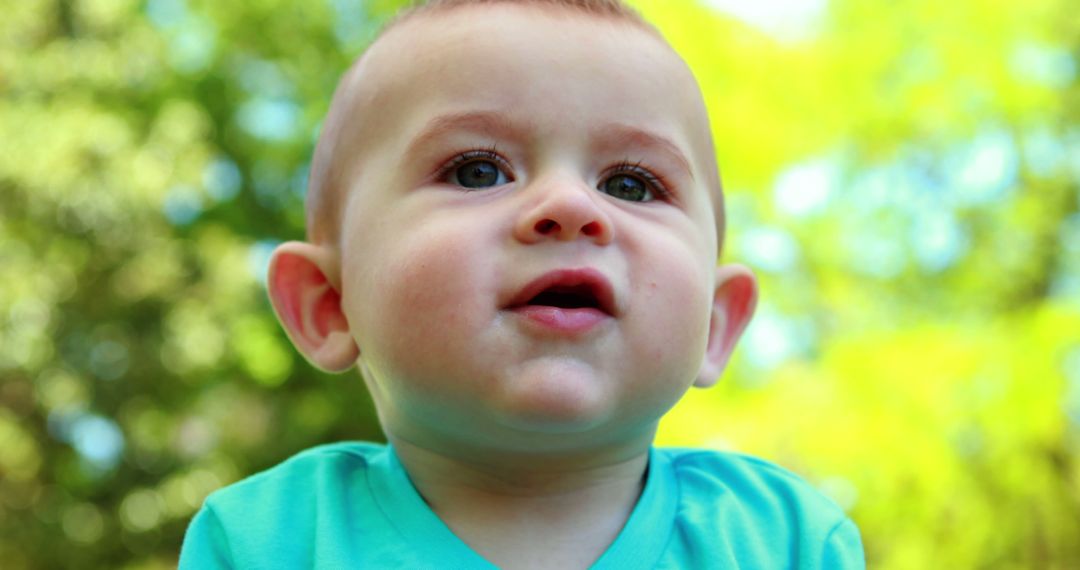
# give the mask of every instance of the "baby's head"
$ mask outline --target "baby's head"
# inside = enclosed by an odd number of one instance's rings
[[[722,198],[706,110],[691,71],[655,30],[616,0],[443,0],[407,14],[390,26],[343,78],[337,90],[313,160],[308,202],[308,242],[283,243],[272,258],[269,285],[274,308],[294,343],[315,366],[339,372],[359,363],[388,437],[426,447],[467,452],[574,453],[650,442],[658,419],[694,384],[704,387],[716,381],[754,308],[757,284],[748,270],[736,265],[716,267],[724,227]]]

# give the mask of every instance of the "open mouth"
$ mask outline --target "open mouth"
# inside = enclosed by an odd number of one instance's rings
[[[600,303],[589,286],[582,286],[568,287],[562,286],[557,286],[545,290],[541,292],[527,302],[526,305],[539,306],[548,306],[566,309],[591,308],[601,309]]]
[[[548,307],[566,310],[585,309],[593,309],[609,315],[615,315],[614,293],[610,282],[598,271],[591,269],[572,269],[552,271],[531,282],[520,291],[509,304],[507,308],[514,309],[526,307]]]

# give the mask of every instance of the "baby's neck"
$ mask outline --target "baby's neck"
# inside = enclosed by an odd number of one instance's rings
[[[432,509],[455,534],[481,556],[504,570],[547,568],[586,568],[598,559],[616,538],[628,519],[642,491],[648,459],[647,449],[628,457],[614,456],[605,461],[573,462],[541,461],[525,466],[493,466],[446,456],[394,439],[393,444],[414,485]]]

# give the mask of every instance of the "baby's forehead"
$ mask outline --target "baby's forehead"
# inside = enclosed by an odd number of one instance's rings
[[[541,125],[570,116],[569,111],[553,117],[515,113],[518,104],[538,93],[549,93],[553,98],[577,91],[585,100],[599,91],[610,93],[610,104],[600,109],[613,115],[621,109],[634,109],[629,103],[647,89],[654,91],[646,113],[638,113],[636,119],[646,123],[651,116],[678,111],[680,123],[695,130],[708,122],[694,75],[657,31],[641,23],[576,12],[564,6],[497,3],[467,6],[426,13],[392,27],[361,57],[341,86],[349,91],[347,111],[342,118],[356,122],[356,128],[371,132],[390,120],[400,120],[402,114],[431,118],[441,111],[428,107],[434,99],[479,106],[517,116],[523,122]],[[616,38],[617,51],[602,48],[604,44],[589,41],[601,34]],[[392,124],[393,130],[400,130],[401,124]],[[604,84],[592,81],[603,76]],[[508,28],[514,33],[497,33]]]

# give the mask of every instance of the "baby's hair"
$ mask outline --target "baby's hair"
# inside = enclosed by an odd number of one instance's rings
[[[639,13],[622,0],[427,0],[414,3],[413,7],[403,10],[388,24],[387,29],[418,14],[473,5],[494,4],[544,5],[565,8],[598,16],[613,18],[617,20],[630,21],[652,30],[651,25],[641,17]]]
[[[355,63],[340,82],[317,145],[315,155],[312,160],[306,202],[306,224],[308,241],[313,243],[338,245],[341,229],[343,189],[340,182],[341,157],[336,155],[343,121],[333,115],[344,111],[347,105],[341,105],[339,99],[347,96],[345,85],[350,82],[349,76],[358,67]],[[384,26],[372,43],[388,31],[414,18],[424,15],[477,5],[512,4],[527,6],[550,7],[631,24],[645,31],[660,36],[659,32],[636,11],[622,0],[428,0],[417,2],[412,6],[400,12]]]

